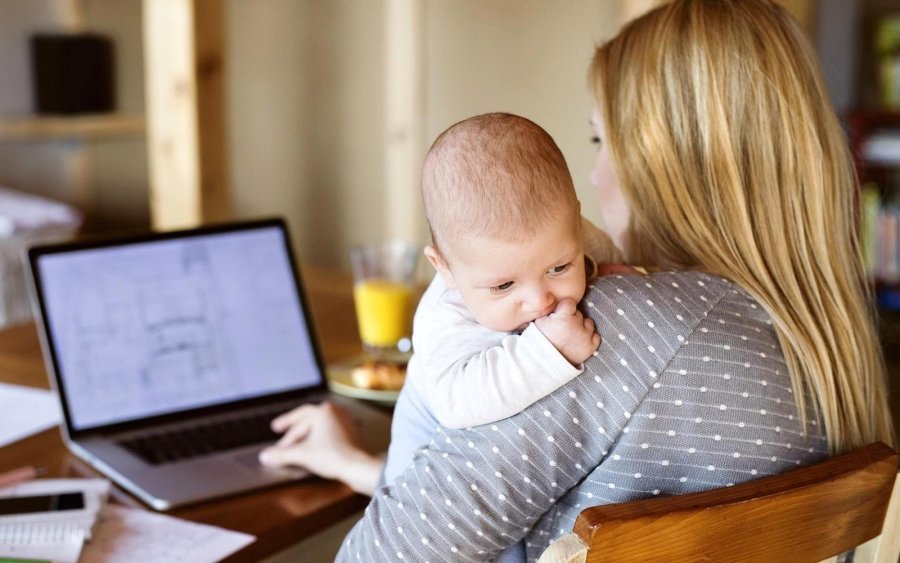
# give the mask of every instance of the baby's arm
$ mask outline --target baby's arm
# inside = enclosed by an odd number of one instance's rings
[[[422,361],[422,380],[415,383],[425,397],[433,414],[442,425],[449,428],[462,428],[486,424],[512,416],[569,381],[582,372],[581,363],[599,347],[600,339],[591,320],[584,318],[571,299],[559,304],[554,313],[529,325],[521,335],[506,335],[497,340],[498,334],[472,323],[467,327],[445,325],[433,333],[430,345],[423,343],[416,351]]]
[[[458,429],[486,424],[512,416],[581,373],[582,369],[571,364],[532,323],[521,335],[506,335],[500,343],[458,361],[427,383],[428,389],[422,389],[436,418],[445,427]]]

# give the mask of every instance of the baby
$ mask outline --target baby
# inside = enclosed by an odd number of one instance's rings
[[[421,299],[414,319],[413,348],[404,395],[395,412],[394,430],[384,479],[388,482],[410,463],[414,450],[426,444],[434,428],[432,419],[451,429],[481,425],[512,416],[583,372],[582,362],[596,351],[601,341],[592,322],[576,309],[596,262],[621,263],[621,255],[605,234],[583,219],[565,159],[549,134],[531,121],[514,115],[494,113],[473,117],[452,126],[438,137],[427,154],[422,177],[423,198],[433,241],[424,252],[438,273]]]

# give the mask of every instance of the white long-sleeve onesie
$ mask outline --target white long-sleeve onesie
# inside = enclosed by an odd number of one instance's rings
[[[512,416],[569,381],[582,372],[582,368],[571,365],[532,322],[521,334],[492,331],[480,325],[469,311],[457,290],[448,288],[440,276],[436,275],[420,301],[414,318],[413,341],[414,355],[409,364],[407,382],[415,387],[437,420],[447,428],[462,428],[486,424]],[[604,232],[582,217],[582,227],[585,253],[599,263],[617,263],[622,261],[622,255]]]

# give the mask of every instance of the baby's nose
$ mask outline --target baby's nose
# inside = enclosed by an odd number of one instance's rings
[[[528,312],[535,313],[549,314],[556,303],[556,299],[551,292],[541,289],[532,293],[525,305]]]

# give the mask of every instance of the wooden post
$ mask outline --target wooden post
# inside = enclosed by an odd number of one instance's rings
[[[225,121],[223,37],[224,9],[222,0],[143,0],[146,107],[151,199],[150,203],[153,227],[160,230],[197,226],[206,222],[228,219],[230,213],[230,204],[227,165],[227,139]]]
[[[387,238],[396,238],[421,242],[426,236],[419,186],[421,166],[425,148],[424,40],[424,2],[420,0],[387,0],[385,7],[385,125],[386,129],[385,150],[385,222]]]

